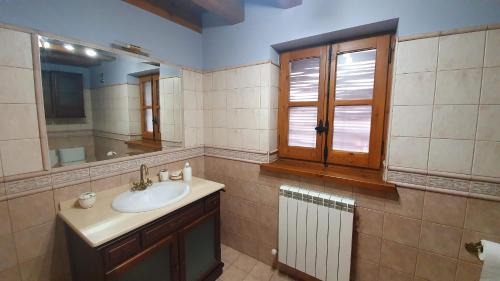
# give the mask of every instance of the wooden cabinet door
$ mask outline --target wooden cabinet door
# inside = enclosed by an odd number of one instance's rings
[[[142,281],[146,280],[151,281],[179,281],[179,257],[178,244],[176,234],[171,235],[166,237],[155,244],[149,247],[135,256],[127,260],[106,273],[106,281]]]
[[[219,208],[217,208],[208,213],[182,229],[179,233],[180,272],[180,281],[190,281],[211,280],[217,270],[222,270],[222,266],[220,254],[220,225]]]
[[[55,117],[62,118],[85,118],[83,90],[83,74],[53,71],[52,74],[52,89],[54,97],[54,105]]]

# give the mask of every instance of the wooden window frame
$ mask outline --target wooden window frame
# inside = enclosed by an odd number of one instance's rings
[[[278,157],[283,158],[321,162],[326,165],[330,164],[350,166],[377,170],[381,169],[384,151],[383,146],[385,142],[386,120],[386,105],[389,93],[388,84],[389,80],[391,35],[387,34],[338,43],[330,45],[282,53],[280,59],[280,88],[278,120],[279,124],[278,133]],[[375,78],[373,89],[373,96],[370,100],[335,101],[336,62],[339,54],[356,52],[371,49],[376,49]],[[332,146],[333,138],[334,111],[336,106],[344,105],[371,105],[372,109],[369,148],[368,153],[359,153],[333,150]],[[289,108],[296,106],[314,106],[318,107],[318,126],[320,121],[326,122],[328,129],[327,134],[317,133],[316,148],[288,147]],[[290,76],[290,61],[316,57],[321,58],[318,102],[289,102]],[[331,55],[327,54],[331,48]]]
[[[278,114],[279,132],[279,138],[278,142],[279,146],[278,153],[280,157],[314,161],[320,161],[322,157],[322,148],[320,151],[318,147],[324,148],[324,140],[323,136],[317,134],[316,139],[316,148],[309,148],[288,146],[289,116],[289,108],[294,107],[315,106],[318,108],[317,115],[317,123],[324,119],[325,102],[324,101],[327,89],[327,79],[326,75],[327,71],[328,51],[328,46],[311,48],[282,54],[280,61],[280,89]],[[318,101],[314,102],[291,102],[289,98],[290,80],[290,62],[302,60],[310,58],[320,58],[319,85]]]
[[[329,130],[327,143],[328,151],[328,155],[326,160],[328,163],[379,169],[381,165],[384,127],[388,71],[388,61],[390,42],[390,35],[379,36],[336,44],[332,45],[332,59],[330,73],[330,95],[328,109],[328,118],[331,130]],[[376,49],[375,73],[374,76],[373,95],[372,99],[366,100],[355,100],[337,101],[335,97],[337,65],[337,59],[338,55]],[[370,136],[368,153],[361,153],[333,150],[334,116],[336,106],[352,106],[355,105],[372,105]]]
[[[159,141],[161,140],[159,118],[160,118],[159,109],[160,111],[159,90],[159,74],[154,74],[156,75],[151,75],[140,77],[140,85],[141,119],[141,126],[142,138],[148,140]],[[144,84],[151,81],[152,97],[152,106],[145,106],[145,101]],[[145,113],[147,109],[152,109],[153,125],[153,132],[149,132],[146,130],[147,126],[146,122]]]

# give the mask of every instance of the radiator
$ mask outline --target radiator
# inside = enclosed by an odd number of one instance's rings
[[[281,185],[279,201],[279,240],[278,261],[283,264],[321,280],[328,281],[348,281],[350,276],[351,255],[353,227],[354,200],[305,189]]]

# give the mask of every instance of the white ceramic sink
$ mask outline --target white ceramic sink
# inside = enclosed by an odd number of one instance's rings
[[[162,182],[158,183],[155,183],[143,191],[129,191],[122,193],[115,198],[112,203],[112,208],[120,212],[135,213],[148,211],[158,209],[174,203],[185,197],[190,191],[189,185],[183,182]]]

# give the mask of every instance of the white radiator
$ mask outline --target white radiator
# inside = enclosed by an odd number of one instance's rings
[[[321,280],[330,281],[348,281],[350,276],[351,254],[353,227],[354,200],[314,191],[287,186],[281,186],[279,201],[279,242],[278,261],[288,266]]]

